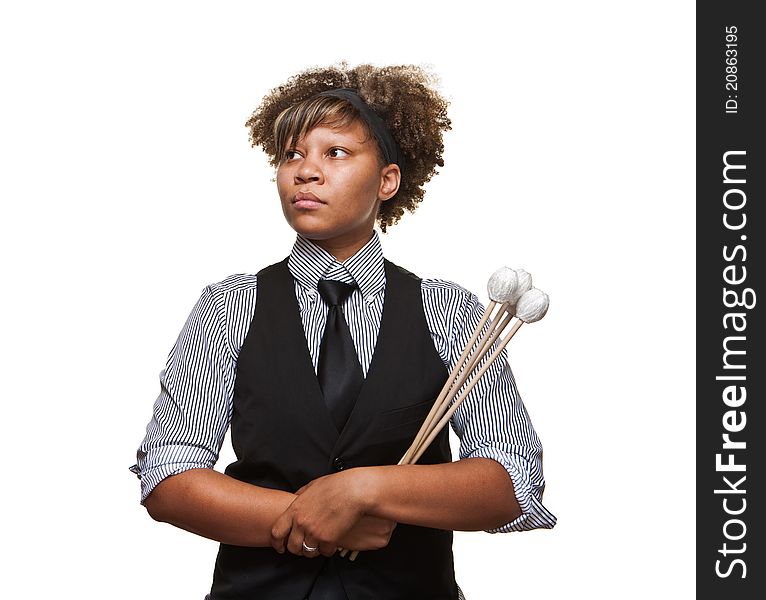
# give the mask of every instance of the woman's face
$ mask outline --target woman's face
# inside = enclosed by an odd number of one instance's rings
[[[311,130],[288,150],[277,170],[277,186],[286,220],[295,231],[316,243],[342,261],[352,255],[370,239],[380,203],[396,194],[399,183],[399,170],[396,165],[380,166],[377,142],[360,122],[356,121],[339,129],[321,125]]]

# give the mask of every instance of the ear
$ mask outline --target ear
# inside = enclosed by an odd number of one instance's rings
[[[399,188],[401,179],[401,172],[399,166],[395,164],[390,164],[382,168],[381,173],[381,181],[378,196],[381,201],[385,201],[393,197],[397,192]]]

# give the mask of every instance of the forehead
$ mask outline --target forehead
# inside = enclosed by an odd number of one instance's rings
[[[346,123],[322,122],[302,133],[294,143],[298,144],[302,143],[323,142],[341,139],[361,145],[375,142],[367,127],[360,120],[353,120]]]

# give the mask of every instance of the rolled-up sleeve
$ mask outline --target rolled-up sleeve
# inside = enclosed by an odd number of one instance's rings
[[[517,519],[489,532],[494,533],[550,528],[556,524],[556,518],[542,503],[545,482],[543,474],[543,448],[518,392],[504,349],[499,358],[493,362],[452,416],[451,424],[460,441],[459,458],[488,458],[496,461],[506,469],[513,483],[514,491],[522,513]],[[428,321],[436,321],[435,314],[440,311],[443,319],[440,325],[434,322],[434,341],[448,368],[453,369],[481,319],[485,309],[476,296],[454,284],[451,290],[444,284],[433,288],[437,291],[430,300],[441,307]],[[486,356],[480,365],[484,365],[487,360]]]
[[[224,303],[214,286],[208,286],[202,292],[168,357],[166,365],[160,374],[160,393],[154,404],[152,417],[146,429],[146,434],[137,451],[137,463],[130,468],[140,479],[142,504],[157,485],[165,478],[194,468],[212,468],[216,463],[231,417],[233,388],[236,362],[227,343]]]

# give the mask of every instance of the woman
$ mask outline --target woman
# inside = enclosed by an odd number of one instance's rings
[[[321,599],[458,598],[451,550],[453,530],[511,531],[554,526],[555,518],[542,505],[542,449],[504,360],[489,371],[452,418],[453,429],[461,439],[460,460],[453,462],[445,429],[416,464],[397,466],[484,310],[473,295],[452,282],[419,278],[384,259],[374,223],[384,231],[423,199],[423,186],[442,164],[442,133],[450,127],[445,101],[437,94],[427,73],[415,67],[340,66],[304,71],[270,92],[248,122],[253,145],[261,145],[277,169],[277,187],[286,221],[298,234],[290,257],[253,275],[235,275],[205,289],[177,341],[161,377],[162,388],[134,469],[142,481],[142,501],[153,518],[221,542],[210,596],[212,600],[256,598]],[[331,353],[322,345],[336,328],[353,348],[333,377],[325,376]],[[223,473],[212,470],[228,426],[237,458]],[[351,385],[344,406],[333,390],[342,379]],[[347,297],[330,300],[325,294],[345,283]],[[338,548],[362,551],[354,562],[340,556]]]

